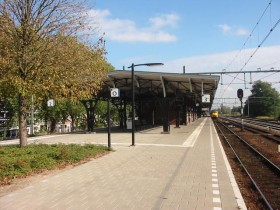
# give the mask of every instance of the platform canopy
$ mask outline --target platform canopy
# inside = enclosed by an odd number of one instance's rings
[[[220,77],[212,75],[191,74],[175,73],[152,72],[140,71],[134,71],[135,79],[134,83],[135,85],[135,96],[139,95],[149,97],[155,96],[160,98],[175,97],[179,98],[182,97],[186,97],[192,106],[198,106],[201,108],[210,108],[211,106],[216,92]],[[131,71],[123,70],[119,70],[108,73],[105,79],[104,78],[105,89],[109,87],[112,88],[119,88],[121,96],[125,95],[126,97],[130,98],[132,94],[131,91],[132,90],[131,85],[132,80]]]

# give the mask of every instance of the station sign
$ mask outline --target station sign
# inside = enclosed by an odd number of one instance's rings
[[[208,94],[204,94],[202,97],[202,103],[210,103],[210,95]]]
[[[111,88],[111,97],[114,97],[112,98],[116,97],[120,97],[120,90],[117,88]]]
[[[55,105],[55,101],[52,99],[51,99],[47,101],[47,106],[49,107],[53,107]]]

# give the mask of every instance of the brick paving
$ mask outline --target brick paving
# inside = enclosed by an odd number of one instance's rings
[[[42,180],[41,182],[31,184],[25,188],[0,197],[0,209],[10,210],[61,209],[77,210],[84,209],[190,209],[246,209],[239,191],[234,180],[230,179],[230,171],[224,158],[218,138],[210,118],[201,118],[187,126],[181,126],[181,128],[171,128],[171,134],[161,134],[162,128],[154,129],[136,133],[136,146],[131,148],[131,133],[113,133],[111,137],[113,147],[115,151],[107,155]],[[107,144],[107,133],[95,134],[76,134],[57,136],[51,138],[37,139],[33,138],[32,142],[41,143],[92,143]],[[187,143],[192,140],[192,144]]]

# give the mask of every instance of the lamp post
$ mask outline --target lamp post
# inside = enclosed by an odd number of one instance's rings
[[[132,83],[131,81],[132,97],[132,145],[130,146],[135,146],[135,96],[134,79],[134,67],[139,66],[154,66],[165,65],[162,63],[150,63],[136,64],[132,63],[132,65],[127,68],[131,68],[131,77]]]

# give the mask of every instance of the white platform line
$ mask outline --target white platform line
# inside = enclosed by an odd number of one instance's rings
[[[214,197],[213,200],[214,203],[221,203],[221,199],[219,198]]]
[[[220,194],[219,189],[219,185],[218,172],[216,167],[216,163],[215,152],[213,136],[212,131],[212,126],[210,126],[210,134],[211,152],[211,165],[212,171],[211,169],[212,175],[211,173],[212,177],[213,201],[214,204],[220,204],[221,202]],[[218,208],[221,209],[223,208],[219,207],[215,207],[214,209]],[[210,124],[211,125],[211,121]],[[214,167],[216,168],[213,168]],[[217,197],[218,196],[220,197]]]
[[[215,126],[214,128],[214,132],[218,140],[218,143],[224,160],[227,170],[234,193],[238,206],[238,208],[243,210],[247,210],[247,208],[244,201],[239,188],[237,184],[231,168],[225,153],[218,135]],[[211,125],[210,127],[212,127]],[[212,125],[212,122],[211,123]]]
[[[200,133],[206,122],[207,118],[205,118],[198,126],[193,132],[185,141],[182,145],[186,147],[193,147],[196,142],[196,140],[197,140]]]
[[[220,191],[218,190],[213,190],[213,194],[216,195],[220,195]]]
[[[49,135],[37,137],[31,137],[27,138],[27,143],[30,143],[38,141],[38,140],[47,139],[58,137],[64,137],[62,136],[72,135],[70,134],[61,134],[59,135]],[[14,139],[12,140],[5,140],[0,142],[0,145],[6,145],[19,144],[20,142],[20,140],[18,139]]]
[[[136,143],[135,147],[136,146],[146,146],[163,147],[172,147],[183,148],[187,148],[186,146],[180,145],[164,144],[156,144],[140,143]],[[78,144],[91,144],[102,145],[106,145],[104,146],[108,145],[108,142],[80,142]],[[131,143],[111,143],[111,145],[116,146],[131,146]],[[78,143],[76,142],[68,142],[71,144],[75,144],[73,143],[77,144]]]

